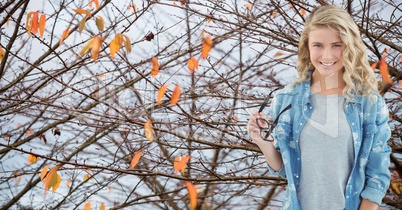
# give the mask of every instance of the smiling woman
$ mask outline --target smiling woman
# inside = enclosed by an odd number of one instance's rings
[[[299,76],[299,80],[277,92],[272,103],[271,116],[279,122],[272,134],[275,143],[264,141],[258,134],[260,126],[254,120],[259,119],[265,119],[265,115],[255,112],[251,115],[248,124],[248,131],[251,138],[262,150],[268,163],[271,173],[285,177],[288,181],[288,187],[282,209],[344,209],[349,210],[362,209],[377,209],[388,188],[390,180],[389,165],[390,148],[387,143],[391,133],[388,124],[388,110],[383,98],[379,95],[374,74],[368,63],[364,45],[360,37],[355,37],[359,32],[358,27],[346,11],[336,6],[324,6],[316,8],[306,20],[299,44],[299,55],[297,69]],[[279,116],[288,104],[298,104],[290,108],[290,120]],[[353,38],[355,43],[349,43]]]

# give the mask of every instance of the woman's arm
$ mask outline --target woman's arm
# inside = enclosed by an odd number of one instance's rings
[[[378,205],[377,204],[366,199],[362,199],[362,201],[360,205],[359,210],[376,210],[378,209]]]
[[[247,127],[248,134],[253,142],[259,147],[264,155],[266,160],[268,164],[274,171],[278,172],[282,167],[282,158],[280,154],[275,148],[272,142],[265,141],[261,139],[260,130],[256,123],[256,118],[259,117],[266,119],[265,115],[256,111],[253,111],[248,122]]]

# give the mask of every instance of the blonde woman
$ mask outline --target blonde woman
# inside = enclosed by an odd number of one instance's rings
[[[271,173],[285,177],[288,182],[285,199],[281,209],[326,210],[333,209],[360,210],[377,209],[388,188],[390,180],[389,165],[390,146],[386,145],[391,133],[388,124],[388,110],[382,97],[378,94],[376,78],[368,63],[366,51],[357,26],[346,11],[333,5],[316,8],[306,20],[299,44],[299,51],[297,69],[299,76],[296,82],[276,92],[271,105],[271,115],[274,120],[274,124],[269,124],[265,116],[261,112],[266,103],[262,107],[259,112],[254,111],[248,123],[248,132],[250,137],[261,149],[266,159]]]

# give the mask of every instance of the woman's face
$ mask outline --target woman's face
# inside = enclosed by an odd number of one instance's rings
[[[336,30],[326,27],[317,27],[310,31],[309,36],[309,43],[308,43],[310,54],[310,58],[313,65],[320,75],[325,77],[331,75],[335,73],[343,68],[342,56],[344,45],[339,36]]]

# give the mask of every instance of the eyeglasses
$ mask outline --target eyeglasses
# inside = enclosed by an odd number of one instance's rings
[[[278,115],[271,126],[269,123],[266,119],[258,117],[257,119],[256,117],[256,122],[260,130],[260,135],[262,139],[262,140],[266,141],[273,142],[273,139],[268,139],[273,130],[276,126],[279,120],[279,117],[286,111],[290,109],[292,105],[290,104],[284,108]],[[268,96],[261,105],[260,109],[259,109],[258,113],[261,113],[268,103],[269,99],[270,99],[273,92],[281,88],[282,87],[278,88],[277,88],[270,92],[270,93]]]

